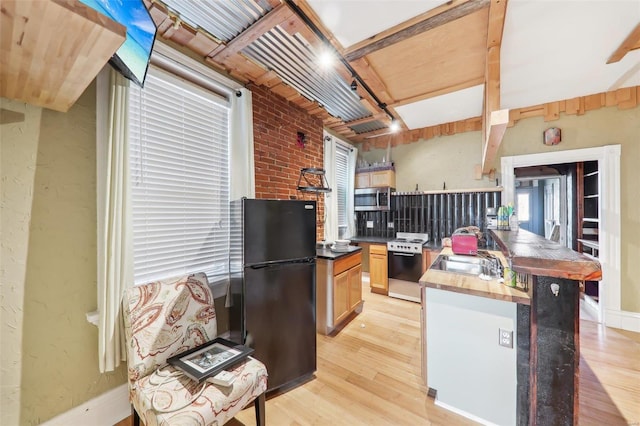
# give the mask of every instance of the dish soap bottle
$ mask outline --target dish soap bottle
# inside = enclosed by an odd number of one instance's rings
[[[511,231],[517,231],[519,228],[519,223],[517,215],[515,211],[514,210],[509,219],[509,227]]]

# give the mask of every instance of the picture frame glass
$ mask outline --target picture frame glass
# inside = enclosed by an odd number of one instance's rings
[[[206,373],[221,365],[226,361],[241,353],[240,351],[229,347],[219,343],[215,343],[200,350],[180,358],[180,360],[200,373]]]

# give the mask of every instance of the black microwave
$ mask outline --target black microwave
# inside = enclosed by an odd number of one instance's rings
[[[354,199],[355,211],[387,211],[391,209],[391,193],[395,191],[395,188],[385,187],[381,187],[379,188],[359,188],[354,190]]]

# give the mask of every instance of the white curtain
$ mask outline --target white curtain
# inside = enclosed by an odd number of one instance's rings
[[[356,231],[355,210],[354,199],[355,177],[355,173],[358,151],[356,147],[352,147],[350,150],[348,160],[348,167],[347,174],[348,172],[347,191],[346,209],[347,225],[347,239],[356,236]]]
[[[338,239],[338,207],[337,186],[335,165],[336,149],[336,143],[335,138],[325,133],[324,136],[324,166],[327,182],[332,191],[325,194],[324,223],[324,239],[330,243]]]
[[[113,371],[125,360],[124,331],[121,313],[121,300],[124,290],[133,284],[131,217],[131,203],[129,187],[129,170],[127,125],[128,117],[128,92],[129,81],[111,68],[109,76],[109,88],[107,117],[105,133],[106,139],[104,146],[98,148],[98,194],[98,288],[99,366],[100,372]]]
[[[230,123],[231,133],[230,137],[231,141],[231,177],[230,200],[235,200],[245,196],[249,198],[255,198],[254,144],[252,102],[252,92],[244,88],[237,90],[235,94],[230,97],[231,101],[231,114]]]

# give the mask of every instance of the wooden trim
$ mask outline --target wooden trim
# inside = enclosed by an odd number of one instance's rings
[[[461,18],[489,6],[489,0],[469,0],[462,2],[452,2],[436,8],[420,15],[413,20],[409,26],[407,23],[400,24],[363,42],[357,44],[346,50],[344,56],[346,60],[350,62],[363,57],[376,51],[390,46],[427,31]]]
[[[585,109],[586,99],[590,99],[590,110],[595,110],[600,108],[617,106],[621,110],[636,107],[640,102],[640,85],[597,94],[509,110],[509,118],[508,127],[512,127],[517,122],[523,119],[542,116],[549,120],[560,118],[560,112],[569,115],[583,115],[588,111]],[[482,117],[474,117],[469,119],[416,129],[399,132],[393,135],[394,146],[416,142],[442,136],[481,130]],[[386,147],[387,140],[385,131],[381,136],[375,137],[376,132],[360,133],[355,137],[347,139],[355,143],[361,143],[359,149],[366,151],[376,147],[381,148]],[[379,139],[384,142],[378,143]]]
[[[231,56],[239,52],[271,29],[285,21],[295,16],[292,10],[286,4],[283,4],[273,9],[226,45],[222,45],[211,53],[210,57],[212,60],[220,63],[224,62]]]
[[[612,54],[607,61],[606,64],[614,63],[620,61],[630,50],[637,49],[640,45],[640,23],[638,23],[621,44]]]

